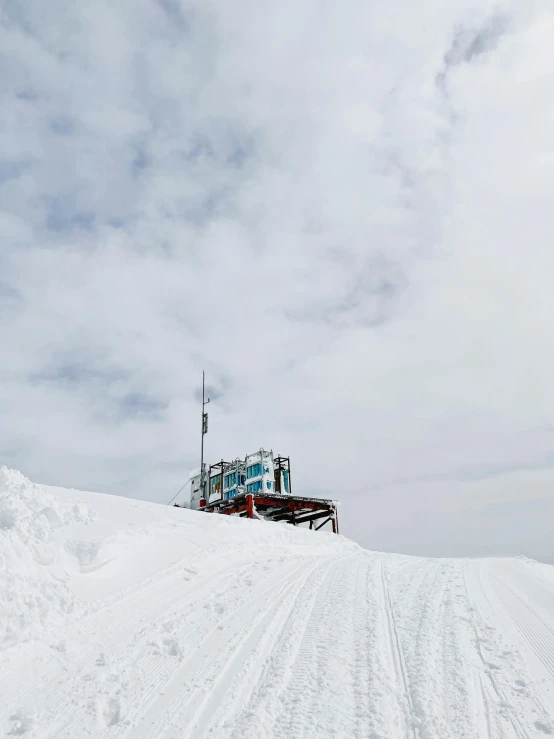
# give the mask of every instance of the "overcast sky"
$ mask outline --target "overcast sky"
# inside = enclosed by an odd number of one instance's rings
[[[38,482],[117,493],[166,503],[200,461],[198,389],[204,367],[211,388],[210,427],[206,443],[208,461],[244,456],[262,446],[291,457],[294,492],[340,498],[341,530],[368,548],[428,555],[524,554],[554,562],[554,8],[550,0],[499,2],[484,0],[362,1],[128,0],[81,3],[0,0],[0,460]]]

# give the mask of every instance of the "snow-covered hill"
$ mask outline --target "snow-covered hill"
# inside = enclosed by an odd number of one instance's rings
[[[16,471],[0,468],[0,735],[33,737],[258,738],[456,739],[482,737],[543,737],[554,732],[554,568],[524,559],[436,560],[368,552],[342,537],[257,521],[238,520],[116,497],[34,485]]]

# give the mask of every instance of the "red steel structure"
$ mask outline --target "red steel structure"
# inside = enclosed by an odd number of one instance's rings
[[[228,515],[238,515],[242,517],[263,519],[276,522],[283,521],[296,526],[309,521],[309,529],[318,530],[327,524],[331,523],[333,533],[339,534],[337,502],[333,500],[302,497],[295,497],[291,495],[266,494],[245,493],[228,500],[218,501],[217,505],[206,505],[205,511]]]

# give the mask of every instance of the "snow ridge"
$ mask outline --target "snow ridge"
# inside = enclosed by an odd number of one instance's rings
[[[368,552],[341,536],[255,520],[242,520],[105,495],[35,485],[18,472],[1,467],[0,480],[0,736],[26,735],[27,739],[68,739],[76,737],[158,739],[535,739],[554,734],[554,568],[524,558],[440,560]]]
[[[34,639],[41,639],[56,632],[56,624],[61,627],[67,614],[74,612],[77,603],[68,585],[67,578],[55,570],[61,556],[60,544],[52,536],[53,532],[76,522],[89,520],[91,515],[86,504],[76,502],[70,510],[63,510],[56,499],[42,486],[32,483],[19,472],[0,466],[0,594],[0,650],[18,643]]]

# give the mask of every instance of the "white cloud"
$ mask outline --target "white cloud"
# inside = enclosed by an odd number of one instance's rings
[[[283,3],[272,8],[247,0],[224,3],[143,1],[72,8],[55,2],[39,13],[35,2],[6,3],[2,16],[0,168],[0,335],[2,340],[0,457],[37,480],[168,500],[198,460],[198,406],[194,395],[203,366],[219,395],[212,404],[208,452],[214,458],[239,456],[263,444],[291,455],[296,489],[341,498],[343,525],[365,545],[425,553],[483,553],[485,532],[473,507],[487,489],[501,526],[482,514],[491,529],[489,550],[554,557],[533,533],[551,502],[553,353],[549,336],[553,316],[550,194],[554,184],[553,11],[544,0],[524,9],[512,3],[433,2],[369,7],[355,0],[338,5]],[[513,522],[514,505],[528,501],[526,535]]]

